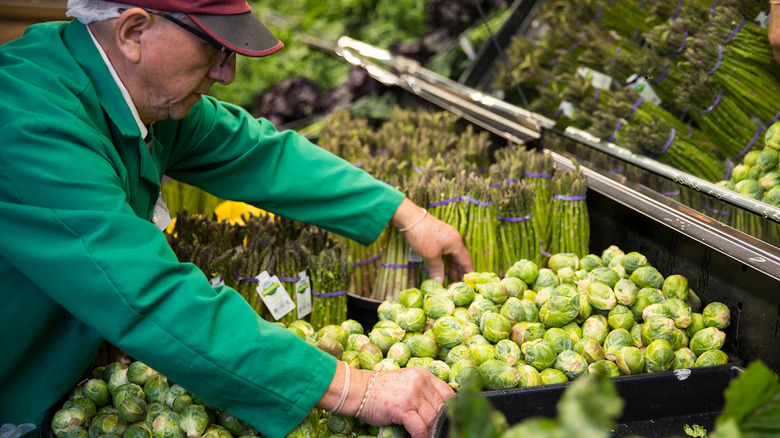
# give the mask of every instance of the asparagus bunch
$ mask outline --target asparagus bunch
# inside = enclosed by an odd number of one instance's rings
[[[467,218],[465,232],[462,236],[471,256],[476,272],[496,272],[498,265],[498,254],[496,242],[497,228],[497,220],[496,209],[491,196],[489,180],[474,173],[469,173],[458,183],[462,188],[461,200],[466,210],[465,214]]]
[[[500,271],[495,271],[501,275],[518,260],[525,259],[532,260],[540,266],[542,261],[532,221],[535,189],[526,179],[521,181],[504,183],[498,188],[496,197],[498,226],[499,262]]]
[[[535,192],[532,220],[534,229],[534,233],[540,248],[547,247],[550,240],[551,230],[551,204],[552,192],[553,162],[552,157],[548,154],[539,153],[529,154],[525,167],[524,176],[534,188]],[[542,261],[546,260],[545,256]]]
[[[360,296],[367,297],[371,296],[371,291],[376,281],[379,267],[379,262],[386,245],[387,229],[385,229],[376,241],[367,246],[350,239],[344,239],[344,243],[347,252],[353,260],[353,269],[352,278],[350,286],[350,293]]]
[[[313,291],[312,311],[309,322],[316,330],[330,324],[338,324],[347,319],[347,295],[349,288],[352,271],[352,261],[342,245],[336,245],[312,255],[310,262],[311,279]]]
[[[588,255],[589,243],[589,218],[586,201],[587,187],[587,179],[579,169],[569,171],[557,170],[552,179],[552,210],[551,215],[552,233],[547,250],[551,254],[562,253],[573,253],[581,257]]]

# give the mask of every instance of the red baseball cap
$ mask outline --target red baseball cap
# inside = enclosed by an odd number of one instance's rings
[[[186,14],[202,31],[229,49],[239,54],[251,57],[261,57],[270,55],[281,49],[283,45],[261,22],[251,11],[249,4],[244,0],[118,0],[123,3],[149,9],[167,12],[177,12]]]

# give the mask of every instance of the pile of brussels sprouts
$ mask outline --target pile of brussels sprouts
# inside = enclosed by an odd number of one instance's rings
[[[702,308],[700,299],[690,288],[685,277],[678,275],[664,277],[638,252],[624,253],[619,247],[611,246],[600,255],[590,254],[580,258],[573,254],[554,254],[543,269],[530,260],[520,260],[509,269],[503,279],[492,273],[472,273],[446,288],[434,280],[426,280],[420,287],[403,290],[396,301],[383,301],[378,308],[378,321],[366,335],[357,333],[340,335],[343,345],[336,347],[338,357],[356,368],[382,370],[421,365],[457,389],[472,375],[480,375],[484,389],[492,390],[566,382],[586,373],[595,373],[612,377],[728,363],[728,356],[721,349],[730,320],[729,308],[722,303],[712,302]]]

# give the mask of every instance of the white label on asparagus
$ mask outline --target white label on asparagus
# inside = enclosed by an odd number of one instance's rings
[[[417,253],[412,247],[409,247],[408,259],[410,263],[415,263],[422,262],[423,260],[422,256]]]
[[[564,100],[562,101],[561,101],[558,108],[563,114],[565,116],[568,118],[574,118],[575,114],[575,109],[572,103]]]
[[[266,271],[264,271],[256,277],[259,283],[256,290],[265,305],[268,309],[275,320],[278,320],[291,311],[295,309],[295,304],[290,297],[277,276],[272,276]]]
[[[214,277],[209,280],[210,283],[212,287],[223,286],[225,285],[224,278],[223,276],[217,276],[219,277]]]
[[[627,80],[631,85],[645,100],[650,102],[656,105],[660,105],[662,102],[660,98],[656,93],[649,82],[647,81],[645,77],[634,74],[635,75],[630,76]]]
[[[769,24],[769,16],[766,11],[761,11],[758,15],[755,20],[761,27],[765,29],[768,28]]]
[[[302,319],[306,316],[311,313],[312,307],[311,283],[306,270],[298,273],[299,280],[296,283],[295,289],[296,293],[297,311],[297,318]]]
[[[467,58],[472,61],[476,59],[476,54],[473,46],[465,35],[461,35],[459,39],[459,44]]]
[[[582,77],[588,79],[594,87],[602,89],[610,89],[612,82],[612,78],[608,75],[594,70],[584,66],[582,66],[577,69],[577,73]]]

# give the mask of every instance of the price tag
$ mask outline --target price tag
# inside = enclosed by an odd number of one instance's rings
[[[558,109],[564,113],[562,114],[568,118],[574,118],[575,116],[575,109],[572,103],[569,102],[564,100],[560,102]]]
[[[225,285],[224,278],[223,276],[217,276],[219,277],[214,277],[209,280],[210,283],[212,287],[223,286]]]
[[[276,275],[272,276],[266,271],[264,271],[255,278],[259,281],[256,291],[274,319],[278,320],[291,311],[295,309],[295,304]]]
[[[312,305],[311,283],[306,271],[298,273],[299,280],[296,283],[295,290],[296,288],[297,318],[301,319],[311,313]]]
[[[755,20],[760,26],[764,29],[768,28],[769,24],[769,14],[765,11],[761,11],[758,15]]]
[[[422,262],[423,260],[422,256],[415,251],[412,247],[409,247],[408,258],[409,262],[411,263],[415,263]]]
[[[584,66],[582,66],[577,69],[577,74],[584,78],[589,80],[594,87],[602,89],[610,89],[612,82],[612,78],[608,75],[594,70]]]
[[[468,59],[472,61],[476,59],[476,54],[472,44],[465,35],[461,35],[459,39],[459,44],[461,48],[464,52]]]
[[[662,102],[660,98],[645,77],[641,77],[635,74],[630,76],[627,80],[631,85],[645,100],[650,102],[656,105],[660,105]]]

